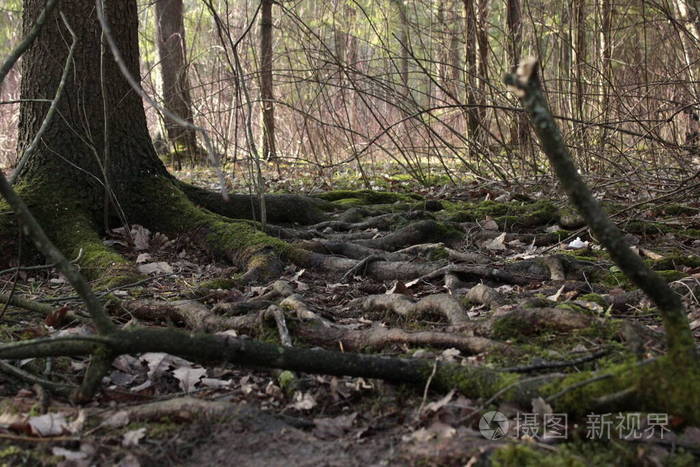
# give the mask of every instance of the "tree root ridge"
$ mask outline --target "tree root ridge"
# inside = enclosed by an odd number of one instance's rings
[[[535,397],[551,398],[551,402],[556,410],[581,416],[599,407],[609,395],[632,389],[636,394],[636,407],[656,410],[665,409],[671,414],[682,415],[687,421],[697,423],[700,419],[699,398],[695,386],[671,387],[666,384],[659,384],[672,369],[665,357],[649,362],[616,365],[600,373],[581,372],[571,375],[553,374],[535,378],[522,378],[515,374],[501,372],[488,368],[418,359],[400,358],[314,349],[304,349],[275,345],[249,339],[226,336],[185,332],[170,328],[132,328],[110,332],[107,336],[92,339],[71,337],[41,339],[0,347],[0,359],[15,359],[67,355],[73,356],[91,354],[107,349],[112,355],[151,352],[164,352],[198,362],[221,361],[248,367],[276,368],[310,373],[383,379],[387,381],[423,385],[430,380],[435,388],[440,390],[459,389],[468,397],[490,397],[497,393],[501,401],[509,401],[525,406]],[[669,397],[669,391],[683,393],[685,397]],[[698,378],[700,375],[691,374],[689,378]]]

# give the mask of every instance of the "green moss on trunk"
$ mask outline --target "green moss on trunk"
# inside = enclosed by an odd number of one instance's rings
[[[88,279],[96,281],[96,287],[107,288],[133,282],[142,278],[131,263],[103,243],[98,231],[95,220],[98,214],[91,205],[69,189],[54,183],[35,182],[31,184],[20,184],[16,189],[55,245],[69,259],[79,258],[76,263],[82,272]]]

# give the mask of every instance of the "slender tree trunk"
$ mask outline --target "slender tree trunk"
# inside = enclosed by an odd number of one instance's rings
[[[162,89],[165,108],[187,121],[193,122],[192,104],[190,94],[190,87],[187,72],[186,47],[183,14],[183,0],[155,0],[157,45],[159,53],[162,81]],[[165,122],[168,138],[178,154],[185,152],[194,164],[198,153],[196,132],[189,128],[184,128],[165,116]]]
[[[572,103],[571,82],[571,51],[572,47],[571,36],[570,11],[571,5],[569,1],[562,2],[561,15],[561,26],[559,30],[560,39],[559,44],[559,59],[558,74],[561,87],[563,91],[560,95],[560,111],[564,114],[571,114],[573,107]]]
[[[477,100],[480,104],[485,104],[485,100],[488,92],[487,85],[489,78],[488,60],[489,48],[489,25],[488,21],[489,11],[489,0],[477,0],[476,25],[476,35],[478,48],[477,65],[478,74],[477,75],[476,85],[479,92]],[[488,123],[486,120],[486,113],[485,109],[480,108],[478,113],[479,119],[484,127],[488,128]]]
[[[520,62],[523,38],[522,7],[521,0],[507,0],[506,11],[506,18],[508,34],[508,62],[512,67],[515,66]],[[520,113],[515,116],[511,129],[511,144],[517,145],[523,152],[529,139],[529,129],[526,115]]]
[[[261,0],[260,39],[260,55],[261,59],[260,74],[260,88],[262,103],[262,149],[263,157],[267,160],[274,160],[277,156],[276,151],[275,130],[273,81],[272,64],[273,55],[272,40],[273,21],[272,16],[272,12],[273,0]]]
[[[469,138],[475,142],[479,141],[479,110],[477,107],[477,83],[478,79],[477,56],[477,23],[475,7],[475,0],[463,0],[465,15],[466,44],[465,53],[466,81],[465,79],[467,109],[467,133]],[[474,156],[473,149],[470,144],[470,155]]]
[[[449,62],[451,66],[451,71],[449,74],[449,89],[456,97],[460,86],[462,73],[460,47],[460,37],[464,36],[460,23],[458,21],[454,21],[454,26],[452,30],[449,45]],[[450,11],[452,19],[460,17],[458,11],[459,3],[455,1],[450,4]]]
[[[583,120],[585,116],[584,106],[585,108],[585,66],[587,50],[586,29],[586,10],[584,1],[573,1],[574,9],[573,16],[575,31],[574,55],[576,78],[576,88],[575,92],[576,98],[576,117]]]
[[[410,93],[409,84],[409,76],[408,29],[408,19],[406,7],[403,0],[392,0],[397,9],[399,17],[399,29],[398,40],[399,44],[398,49],[400,53],[400,62],[399,66],[401,83],[402,83],[402,94],[407,97]]]
[[[573,40],[573,57],[575,76],[575,97],[574,101],[575,109],[575,116],[580,120],[586,120],[586,111],[585,98],[586,92],[585,69],[587,52],[586,23],[586,16],[587,12],[586,5],[584,0],[572,0]],[[585,126],[581,126],[580,131],[580,141],[578,155],[579,162],[587,171],[590,167],[588,158],[586,156],[588,143],[587,132]]]
[[[609,108],[610,98],[610,89],[613,84],[612,63],[612,27],[613,15],[612,0],[600,0],[601,23],[600,42],[600,68],[602,73],[600,99],[600,112],[603,122],[607,122],[610,118],[610,112]],[[602,151],[607,137],[607,130],[602,126],[599,137],[599,144]]]

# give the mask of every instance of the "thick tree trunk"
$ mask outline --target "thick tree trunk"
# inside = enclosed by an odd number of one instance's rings
[[[61,118],[54,118],[43,136],[40,148],[32,154],[17,175],[19,184],[48,183],[64,191],[69,189],[89,204],[101,207],[105,189],[101,185],[106,174],[117,197],[128,190],[130,183],[135,177],[147,175],[167,175],[166,170],[155,154],[146,125],[146,119],[141,99],[121,76],[120,72],[110,53],[106,51],[103,63],[105,76],[110,76],[108,85],[102,88],[100,72],[101,54],[100,48],[101,30],[96,19],[95,4],[90,0],[76,0],[62,3],[61,8],[77,37],[78,47],[58,109]],[[48,103],[30,100],[52,98],[59,83],[68,51],[68,45],[60,37],[70,37],[58,14],[54,12],[37,39],[23,58],[19,131],[19,148],[26,148],[37,132],[49,107]],[[132,1],[104,3],[117,42],[127,67],[135,78],[139,80],[139,57],[136,3]],[[25,0],[23,30],[28,31],[45,3],[40,0]],[[104,156],[106,148],[104,143],[105,125],[109,136],[108,149],[111,156],[105,165]]]
[[[286,243],[263,234],[251,223],[232,221],[197,207],[168,173],[155,152],[148,133],[142,99],[125,78],[108,47],[102,58],[100,44],[102,34],[93,0],[76,0],[62,4],[61,9],[77,36],[74,58],[58,109],[61,118],[54,118],[45,132],[38,149],[29,155],[17,176],[17,189],[58,248],[68,257],[80,256],[79,266],[90,278],[101,279],[106,286],[133,281],[136,271],[131,263],[104,245],[99,234],[106,198],[111,205],[111,218],[106,219],[108,224],[142,224],[151,230],[173,236],[187,234],[199,239],[209,251],[253,272],[245,276],[246,280],[263,277],[267,271],[276,271],[276,261],[291,249]],[[37,133],[50,104],[31,100],[52,98],[59,83],[69,49],[65,41],[57,39],[70,36],[58,14],[54,12],[39,36],[23,58],[20,117],[20,149],[27,147]],[[135,0],[125,0],[118,2],[104,2],[106,20],[126,71],[139,82],[139,64],[137,4]],[[201,199],[232,217],[250,217],[250,209],[243,209],[241,199],[232,199],[228,205],[217,206],[202,190],[196,190],[195,199]],[[28,31],[44,4],[44,0],[24,0],[24,31]],[[284,197],[278,202],[285,204],[287,213],[299,210]],[[317,212],[313,222],[323,217]],[[282,210],[270,205],[273,212]]]
[[[260,54],[261,58],[260,75],[260,88],[262,103],[262,145],[263,157],[267,160],[276,159],[275,124],[273,99],[274,101],[273,84],[272,61],[273,56],[272,39],[273,20],[272,19],[272,0],[262,0],[261,9],[260,32]]]

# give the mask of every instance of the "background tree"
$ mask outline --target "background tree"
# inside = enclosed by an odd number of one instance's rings
[[[193,122],[192,104],[190,94],[190,85],[188,77],[188,68],[182,0],[155,0],[157,48],[159,53],[164,107],[188,122]],[[179,154],[185,154],[189,156],[193,163],[198,155],[196,132],[190,128],[186,128],[165,116],[165,125],[168,138],[178,156],[177,164],[181,164]]]
[[[261,0],[260,39],[260,86],[262,113],[262,154],[266,160],[276,159],[275,126],[274,110],[273,73],[273,19],[272,12],[273,0]]]

